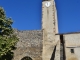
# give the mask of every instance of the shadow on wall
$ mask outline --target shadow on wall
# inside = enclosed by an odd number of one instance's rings
[[[50,60],[55,60],[55,58],[56,46],[55,47],[53,51],[52,56]]]

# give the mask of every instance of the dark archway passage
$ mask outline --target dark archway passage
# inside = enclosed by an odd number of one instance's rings
[[[32,60],[32,58],[28,56],[26,56],[21,59],[22,60]]]

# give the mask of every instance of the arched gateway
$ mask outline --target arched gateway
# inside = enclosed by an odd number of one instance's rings
[[[32,60],[32,58],[28,56],[26,56],[21,59],[22,60]]]

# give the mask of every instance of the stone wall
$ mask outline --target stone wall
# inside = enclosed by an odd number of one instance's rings
[[[23,57],[28,56],[32,58],[34,60],[42,60],[42,30],[35,30],[29,31],[31,30],[27,31],[23,31],[15,30],[15,34],[18,36],[19,40],[16,46],[17,48],[14,52],[14,59],[12,60],[21,60]]]
[[[56,14],[56,7],[55,7],[55,2],[53,2],[54,0],[44,1],[42,2],[42,29],[43,29],[43,52],[42,55],[44,56],[42,58],[43,58],[43,60],[54,60],[51,58],[54,57],[53,55],[53,53],[55,49],[55,47],[57,45],[56,50],[57,50],[56,54],[55,54],[55,60],[60,60],[60,43],[59,40],[61,40],[59,39],[59,35],[55,35],[56,33],[58,33],[58,26],[57,26],[57,16],[56,16],[57,14]],[[50,3],[50,5],[48,6],[46,4]],[[57,43],[58,42],[58,43]],[[57,44],[58,44],[58,45]]]

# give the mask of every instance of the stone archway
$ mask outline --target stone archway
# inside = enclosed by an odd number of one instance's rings
[[[21,59],[22,60],[34,60],[31,58],[32,57],[26,56]]]

